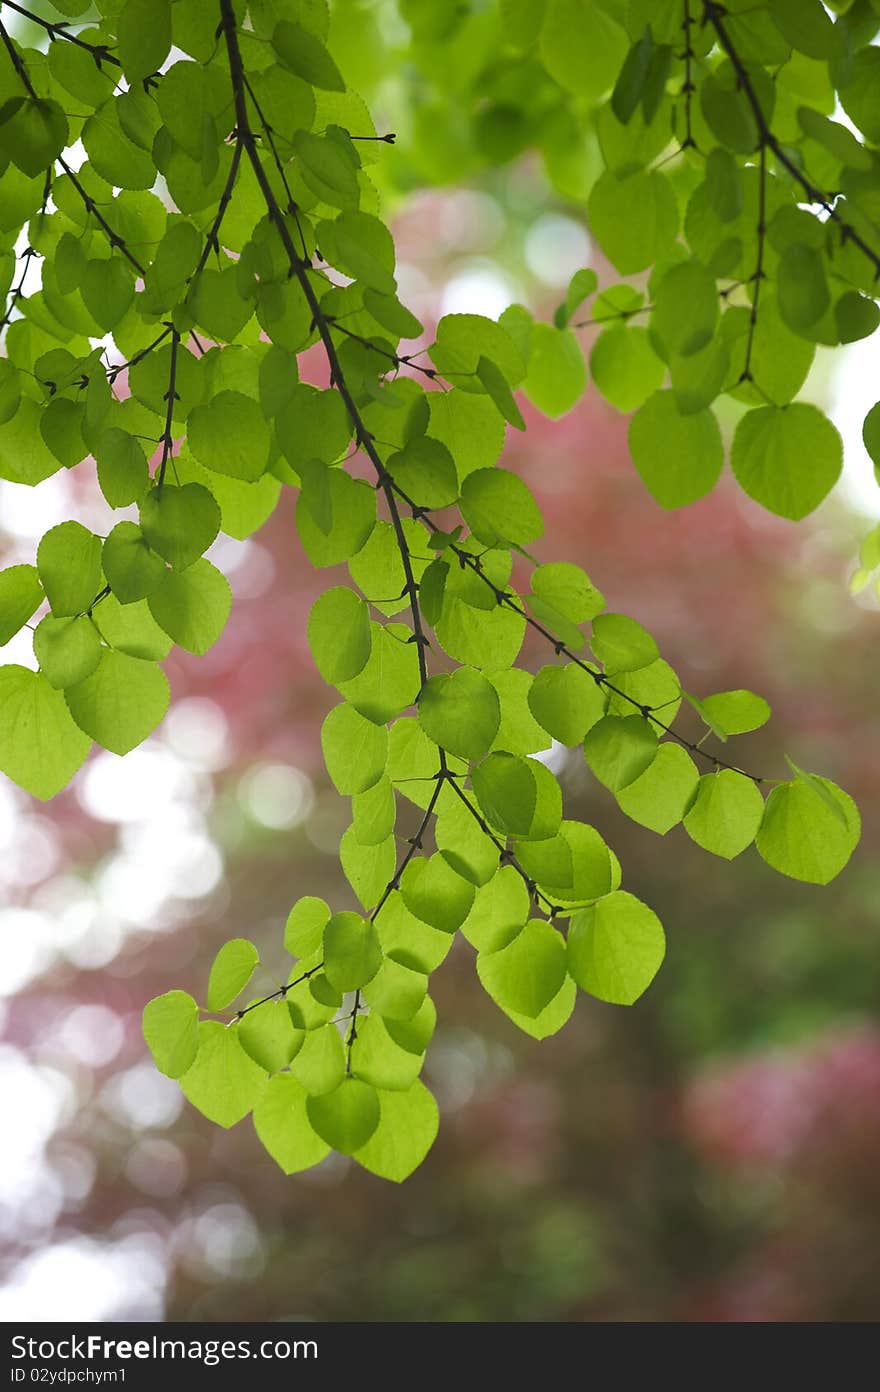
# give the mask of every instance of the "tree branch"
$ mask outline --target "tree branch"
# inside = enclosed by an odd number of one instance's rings
[[[43,28],[52,41],[60,39],[75,45],[91,54],[99,68],[101,63],[105,61],[121,69],[121,63],[105,45],[93,44],[70,32],[67,21],[52,22],[11,0],[4,0],[6,7],[15,11],[31,22]]]

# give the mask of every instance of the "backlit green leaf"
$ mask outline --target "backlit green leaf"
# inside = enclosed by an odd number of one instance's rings
[[[827,884],[845,867],[859,839],[861,826],[858,810],[850,797],[828,779],[817,779],[836,807],[831,807],[811,782],[798,778],[773,789],[768,797],[757,839],[757,848],[763,859],[774,869],[793,878],[815,884]]]
[[[815,509],[836,483],[842,469],[842,442],[836,429],[818,408],[807,403],[797,402],[783,408],[763,406],[748,412],[737,425],[731,452],[731,467],[744,492],[770,511],[793,520],[799,520]]]
[[[73,720],[61,692],[52,688],[45,675],[14,665],[0,666],[0,770],[26,791],[43,801],[51,798],[65,786],[85,760],[92,742]]]
[[[732,859],[741,853],[755,839],[764,811],[764,799],[751,779],[726,768],[700,778],[696,799],[684,819],[685,828],[692,839],[703,848],[726,859]]]
[[[208,1009],[214,1011],[222,1010],[232,1002],[249,981],[259,961],[259,954],[253,943],[246,939],[238,938],[225,943],[216,955],[210,971],[206,1003]]]
[[[190,1068],[196,1057],[199,1043],[199,1024],[197,1003],[184,991],[172,990],[148,1002],[143,1011],[143,1034],[157,1066],[161,1072],[172,1078],[178,1078]]]
[[[194,1062],[180,1078],[180,1086],[188,1100],[208,1118],[224,1128],[232,1127],[252,1110],[263,1094],[267,1078],[266,1072],[255,1063],[242,1048],[235,1030],[215,1021],[203,1021],[199,1026],[198,1052]]]
[[[665,955],[665,939],[662,925],[654,912],[634,896],[624,891],[616,891],[575,916],[569,933],[567,956],[568,971],[581,988],[600,999],[613,1004],[631,1005],[643,994],[657,973]]]

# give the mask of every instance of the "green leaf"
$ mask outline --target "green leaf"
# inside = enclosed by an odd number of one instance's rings
[[[570,976],[566,976],[562,986],[554,998],[533,1018],[507,1007],[500,1001],[496,1002],[504,1012],[520,1030],[539,1041],[549,1037],[558,1032],[567,1022],[572,1015],[577,998],[576,985]]]
[[[324,930],[323,941],[325,974],[340,994],[357,989],[372,980],[382,963],[382,949],[373,923],[356,913],[343,912],[332,915]]]
[[[404,590],[407,580],[394,528],[390,523],[380,520],[375,525],[366,543],[349,562],[349,574],[371,604],[383,614],[391,616],[409,607],[409,596]],[[424,554],[427,538],[424,528],[419,523],[403,518],[402,523],[403,533],[410,551],[414,578],[419,582],[429,564]]]
[[[73,721],[61,693],[53,689],[44,675],[15,665],[0,666],[0,770],[26,791],[42,800],[49,800],[68,783],[87,756],[91,742]]]
[[[412,1020],[421,1010],[426,997],[428,980],[426,974],[406,963],[386,955],[377,974],[367,983],[362,992],[363,998],[370,1007],[389,1022]],[[373,1079],[377,1086],[393,1086],[390,1082]]]
[[[611,98],[611,106],[618,121],[625,125],[631,120],[642,98],[645,83],[651,64],[654,47],[651,29],[649,25],[641,37],[631,46],[618,75]]]
[[[880,468],[880,402],[877,402],[868,412],[863,423],[862,436],[865,447],[875,466],[875,472]]]
[[[403,1048],[392,1038],[379,1014],[372,1012],[359,1022],[357,1034],[352,1050],[352,1070],[355,1076],[377,1088],[392,1091],[406,1091],[419,1075],[424,1059],[424,1054],[418,1054]]]
[[[371,534],[376,521],[376,492],[364,481],[354,479],[341,470],[335,469],[327,472],[327,485],[330,514],[330,525],[324,529],[316,523],[303,494],[298,501],[296,511],[296,527],[309,561],[316,567],[325,567],[349,560],[358,553]]]
[[[569,411],[581,397],[586,387],[587,375],[582,349],[574,333],[568,329],[561,329],[542,323],[535,323],[532,328],[530,353],[527,372],[523,387],[525,395],[541,412],[552,419],[557,419]]]
[[[562,666],[545,666],[536,675],[529,690],[528,701],[530,710],[548,734],[568,747],[574,747],[583,740],[587,732],[605,714],[606,698],[601,688],[590,674],[574,664]]]
[[[604,598],[579,566],[566,562],[551,562],[534,567],[531,584],[533,593],[547,603],[572,622],[578,624],[592,619],[604,609]]]
[[[426,995],[417,1011],[404,1021],[389,1017],[385,1018],[383,1022],[390,1037],[400,1048],[420,1056],[423,1055],[433,1035],[436,1024],[436,1009],[430,997]],[[447,947],[451,940],[443,934]],[[372,994],[373,985],[366,989]]]
[[[260,1141],[285,1174],[294,1174],[313,1167],[329,1154],[330,1148],[313,1130],[307,1111],[308,1092],[290,1073],[280,1073],[270,1079],[265,1089],[253,1108],[253,1124]]]
[[[327,1023],[311,1030],[307,1035],[302,1046],[291,1063],[291,1073],[309,1094],[317,1096],[335,1090],[345,1075],[346,1054],[342,1038],[335,1024]]]
[[[609,674],[635,671],[651,664],[659,657],[656,643],[649,633],[636,621],[624,615],[615,613],[603,613],[595,618],[590,643],[597,660],[603,664]]]
[[[396,848],[394,837],[390,834],[375,846],[365,846],[358,840],[353,825],[347,828],[340,841],[339,854],[342,870],[362,907],[368,909],[378,903],[385,888],[394,875],[396,860]]]
[[[739,76],[730,62],[726,62],[705,77],[699,88],[700,102],[703,117],[715,137],[727,148],[738,153],[751,153],[758,146],[760,135],[758,123],[751,103],[739,80]],[[758,79],[753,66],[748,74],[757,85]]]
[[[510,943],[498,951],[478,954],[477,969],[480,980],[489,995],[504,1007],[533,1019],[547,1007],[561,989],[566,975],[566,957],[565,942],[557,930],[544,920],[530,920]]]
[[[706,176],[705,185],[707,198],[717,217],[723,222],[730,222],[739,215],[742,209],[743,195],[741,173],[734,157],[722,147],[718,146],[710,151],[706,160]]]
[[[188,483],[181,487],[164,483],[151,489],[141,503],[139,517],[141,530],[149,546],[176,570],[184,570],[204,554],[218,535],[221,519],[220,508],[209,491],[197,483]]]
[[[400,879],[400,891],[406,907],[419,919],[442,932],[454,933],[466,919],[473,903],[475,893],[474,886],[453,871],[441,853],[425,858],[411,860],[406,866]]]
[[[773,513],[794,520],[800,520],[815,509],[837,482],[842,469],[842,443],[838,431],[818,408],[807,403],[798,402],[785,407],[765,406],[749,411],[737,425],[731,452],[731,466],[740,485],[751,498]]]
[[[388,838],[393,831],[396,818],[396,805],[392,782],[384,775],[373,787],[353,796],[352,801],[353,832],[358,842],[363,846],[377,846]]]
[[[785,247],[780,257],[777,274],[777,294],[779,311],[783,321],[794,331],[812,337],[810,330],[822,319],[830,305],[830,293],[826,279],[822,254],[811,246],[794,242]]]
[[[329,206],[347,211],[356,211],[359,200],[356,155],[350,141],[347,146],[331,136],[319,136],[303,130],[296,130],[292,143],[302,177],[310,190]]]
[[[861,824],[858,810],[850,797],[830,780],[814,776],[809,780],[799,778],[775,787],[768,797],[756,843],[759,853],[768,865],[785,875],[813,884],[826,885],[844,868],[860,838]],[[832,808],[814,784],[818,784],[836,806]]]
[[[842,343],[851,343],[872,335],[880,323],[880,309],[874,301],[852,290],[841,296],[834,306],[834,316],[838,334]]]
[[[148,602],[150,612],[155,621],[178,645],[195,654],[204,654],[217,640],[222,632],[230,613],[232,599],[230,586],[224,575],[206,559],[199,559],[182,572],[167,570],[160,583],[149,593]]]
[[[239,1040],[246,1053],[261,1067],[271,1074],[287,1067],[304,1042],[305,1033],[294,1028],[288,1007],[284,1000],[263,1000],[243,1015],[236,1026]]]
[[[518,387],[525,375],[525,363],[511,336],[497,323],[476,314],[450,314],[443,317],[438,324],[436,341],[429,351],[435,369],[454,386],[465,392],[484,391],[484,385],[477,375],[480,358],[485,357],[499,369],[509,387]]]
[[[557,837],[543,842],[520,842],[517,847],[517,855],[524,869],[539,883],[546,894],[557,904],[580,904],[606,894],[619,884],[619,867],[605,842],[594,828],[579,822],[562,821]]]
[[[825,60],[832,55],[835,37],[834,26],[828,14],[819,0],[770,0],[770,14],[784,37],[792,46],[812,59]]]
[[[393,453],[387,461],[387,469],[394,481],[415,504],[429,508],[442,508],[454,502],[458,498],[459,486],[455,463],[446,445],[425,435],[411,439],[403,450]]]
[[[127,605],[144,599],[163,581],[166,571],[165,563],[150,547],[140,527],[130,521],[122,521],[113,528],[104,543],[101,560],[104,573],[115,597],[121,605]]]
[[[726,859],[734,859],[755,839],[764,811],[764,800],[759,790],[750,778],[730,770],[723,769],[700,777],[696,798],[684,819],[685,828],[692,840],[705,849]]]
[[[462,927],[463,936],[480,952],[491,953],[506,945],[524,926],[528,918],[530,906],[529,896],[522,878],[513,866],[505,865],[497,869],[492,879],[478,889],[470,912]]]
[[[449,798],[447,793],[447,799],[441,801],[434,830],[436,844],[450,866],[460,875],[478,888],[491,879],[497,869],[499,861],[499,847],[489,834],[483,831],[468,806],[456,797]]]
[[[488,357],[480,356],[477,366],[477,376],[503,418],[518,430],[525,431],[525,424],[522,415],[504,376],[498,367]]]
[[[608,714],[627,716],[632,715],[634,711],[646,706],[657,714],[664,723],[669,724],[675,720],[681,704],[682,694],[680,683],[675,672],[663,659],[658,659],[646,666],[629,673],[616,674],[609,690]]]
[[[227,1007],[245,987],[259,963],[259,953],[253,943],[246,939],[239,938],[226,942],[215,956],[210,972],[206,1003],[208,1010],[219,1011]]]
[[[697,706],[698,711],[716,733],[724,738],[758,729],[770,718],[771,708],[764,698],[744,689],[738,689],[719,693],[701,699]]]
[[[603,251],[621,274],[630,275],[645,269],[667,253],[675,240],[679,221],[675,195],[668,179],[660,172],[636,172],[621,178],[607,170],[594,184],[588,202],[590,227]]]
[[[558,783],[548,769],[538,761],[499,751],[489,755],[472,773],[473,788],[480,806],[488,821],[507,835],[539,840],[556,835],[561,819],[561,795]]]
[[[360,1079],[347,1076],[333,1092],[307,1098],[306,1108],[310,1123],[317,1134],[335,1149],[349,1156],[364,1146],[378,1127],[380,1116],[379,1098],[376,1088]]]
[[[643,405],[660,388],[665,376],[665,366],[653,349],[648,331],[642,328],[617,325],[606,328],[598,335],[590,354],[589,365],[594,384],[610,404],[620,411],[628,413]]]
[[[404,1092],[382,1090],[378,1092],[380,1111],[379,1123],[369,1139],[353,1156],[361,1166],[380,1177],[401,1183],[422,1163],[436,1137],[439,1121],[437,1106],[433,1096],[418,1079]]]
[[[361,672],[370,656],[372,641],[368,607],[353,591],[345,587],[334,587],[322,594],[312,607],[308,622],[308,641],[316,664],[324,680],[332,684],[349,680]]]
[[[284,20],[277,24],[272,35],[272,45],[283,65],[312,86],[325,90],[341,92],[345,90],[345,83],[332,57],[318,36],[298,23]]]
[[[32,616],[43,600],[44,593],[36,567],[22,563],[0,570],[0,646],[5,645],[23,626]]]
[[[547,733],[535,718],[527,700],[533,679],[531,673],[515,667],[489,674],[489,679],[498,696],[501,710],[501,721],[491,748],[517,754],[541,753],[548,748]]]
[[[206,468],[242,481],[255,482],[265,471],[269,457],[270,429],[257,402],[237,391],[223,390],[213,397],[209,403],[195,407],[188,417],[187,438],[194,457]]]
[[[665,938],[662,925],[652,910],[634,896],[624,891],[616,891],[574,917],[568,939],[567,963],[569,972],[579,986],[599,999],[614,1004],[631,1005],[643,994],[657,973],[665,955]]]
[[[37,98],[14,98],[5,102],[0,110],[0,152],[28,177],[33,178],[52,168],[54,161],[63,151],[69,140],[68,122],[61,107],[56,101]]]
[[[199,1028],[198,1007],[191,996],[180,990],[172,990],[149,1001],[144,1008],[142,1024],[143,1034],[158,1069],[167,1076],[177,1079],[190,1068],[196,1057],[199,1045]]]
[[[96,452],[98,479],[101,490],[108,504],[115,508],[124,507],[140,501],[149,486],[149,475],[146,457],[140,443],[124,429],[110,428],[101,433]]]
[[[315,231],[325,259],[348,276],[382,296],[395,296],[396,284],[394,276],[395,254],[393,238],[383,223],[367,212],[342,212],[334,221],[321,221]]]
[[[40,579],[55,617],[75,615],[87,610],[101,587],[101,541],[79,522],[69,521],[52,528],[43,536],[37,551],[37,566]]]
[[[670,509],[686,506],[709,493],[720,477],[724,456],[721,436],[716,417],[707,409],[684,413],[674,391],[663,390],[653,393],[630,421],[628,440],[633,461],[646,487],[661,506]]]
[[[496,463],[502,451],[505,433],[505,426],[494,405],[484,397],[454,389],[446,392],[433,392],[427,397],[430,413],[429,434],[446,445],[455,461],[460,481],[477,469],[490,467]]]
[[[430,738],[441,747],[468,760],[478,759],[489,750],[498,731],[501,717],[499,698],[492,684],[480,673],[468,667],[461,667],[451,674],[441,674],[430,678],[421,691],[418,702],[420,724]]]
[[[286,921],[284,940],[285,950],[294,956],[303,958],[311,956],[322,947],[324,929],[330,917],[330,908],[324,900],[314,896],[304,896],[292,907]]]
[[[297,383],[276,417],[276,434],[278,443],[293,469],[300,471],[309,460],[320,460],[327,464],[333,463],[346,453],[351,434],[351,424],[341,397],[335,390],[319,391],[308,384]]]
[[[13,482],[33,486],[57,472],[61,463],[52,453],[44,441],[40,428],[40,411],[36,402],[28,397],[22,397],[16,413],[0,428],[0,477]],[[4,177],[8,183],[8,172]]]
[[[872,44],[855,53],[845,71],[845,80],[840,83],[839,100],[846,114],[872,145],[880,142],[880,99],[878,95],[878,79],[880,75],[880,53]]]
[[[131,273],[117,258],[93,258],[86,264],[79,287],[83,302],[94,320],[102,329],[108,332],[114,329],[124,317],[133,300],[135,289]]]
[[[110,646],[133,657],[159,662],[167,656],[172,646],[172,640],[153,619],[146,600],[122,605],[113,594],[108,594],[94,609],[92,621],[106,643]]]
[[[654,295],[654,304],[650,321],[650,331],[660,345],[666,360],[675,355],[690,356],[709,343],[716,329],[719,317],[719,297],[715,278],[697,258],[674,265],[661,279]]]
[[[450,933],[432,926],[420,919],[407,908],[402,896],[397,890],[393,890],[386,901],[377,920],[377,925],[384,952],[410,967],[427,975],[434,970],[444,961],[450,950],[454,939]]]
[[[656,757],[658,745],[657,735],[650,723],[639,714],[625,717],[607,715],[592,726],[585,737],[584,750],[587,763],[596,778],[614,793],[618,793],[642,776]]]
[[[372,643],[370,656],[362,671],[352,680],[337,683],[339,689],[355,709],[369,719],[382,724],[412,704],[418,696],[420,685],[420,672],[416,645],[408,628],[397,624],[381,625],[371,625]]]
[[[682,820],[696,793],[699,777],[696,767],[687,751],[677,744],[666,742],[660,744],[656,756],[644,773],[617,793],[618,805],[631,819],[660,835],[664,835]]]
[[[144,740],[164,717],[169,701],[169,687],[165,675],[156,664],[107,649],[94,672],[82,682],[65,690],[64,697],[71,715],[80,729],[105,748],[117,754],[124,754]]]
[[[558,329],[566,328],[576,312],[588,297],[596,291],[598,284],[598,276],[592,268],[584,268],[575,271],[570,280],[565,299],[554,313],[554,323]]]
[[[266,1086],[266,1074],[242,1048],[235,1030],[215,1021],[204,1021],[199,1026],[199,1047],[194,1063],[179,1079],[181,1089],[190,1102],[212,1121],[225,1128],[231,1127],[249,1113],[260,1099]]]
[[[321,960],[300,961],[292,970],[285,997],[293,1026],[296,1030],[320,1034],[341,1008],[342,996],[331,984],[320,968]],[[337,1084],[335,1056],[326,1047],[314,1058],[300,1050],[296,1056],[296,1076],[312,1091],[312,1083],[307,1079],[311,1062],[319,1066],[322,1090],[329,1090]],[[325,1071],[332,1066],[334,1077],[325,1077]],[[310,1039],[305,1039],[303,1049],[310,1045]]]
[[[47,679],[54,688],[61,689],[83,680],[95,670],[101,657],[101,647],[99,635],[91,620],[85,616],[60,618],[48,615],[38,625],[34,634],[34,653]]]
[[[539,42],[541,59],[548,72],[564,87],[590,106],[614,85],[626,55],[628,45],[625,31],[602,7],[582,0],[549,0]]]
[[[133,83],[149,76],[160,68],[168,53],[172,41],[171,8],[170,0],[126,0],[119,14],[117,31],[119,56],[126,77]]]
[[[361,792],[373,786],[383,774],[388,756],[388,735],[386,729],[363,716],[349,702],[343,702],[330,711],[323,724],[321,734],[322,749],[327,770],[339,793],[351,795]]]
[[[185,449],[175,457],[175,472],[181,483],[197,482],[209,491],[220,508],[222,532],[238,540],[245,540],[260,528],[276,507],[282,487],[280,480],[269,473],[265,474],[255,483],[249,483],[205,470]]]
[[[478,540],[491,547],[501,544],[525,546],[543,535],[543,522],[536,504],[528,487],[518,476],[501,468],[477,470],[467,476],[462,484],[461,509],[465,521]]]

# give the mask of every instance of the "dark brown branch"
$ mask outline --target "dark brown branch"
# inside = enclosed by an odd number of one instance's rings
[[[173,443],[172,424],[174,408],[174,403],[179,397],[176,389],[177,367],[177,358],[180,340],[180,333],[172,325],[171,330],[171,350],[168,391],[165,395],[166,411],[164,431],[161,437],[162,447],[162,455],[157,476],[157,486],[160,490],[164,482],[168,462],[172,455]]]

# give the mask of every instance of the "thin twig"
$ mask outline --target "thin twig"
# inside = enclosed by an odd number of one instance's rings
[[[107,46],[94,44],[71,32],[66,21],[52,22],[10,0],[4,0],[6,7],[15,11],[33,23],[43,28],[48,34],[51,41],[61,39],[75,45],[91,54],[99,68],[101,63],[105,61],[121,69],[121,61],[114,56]]]

